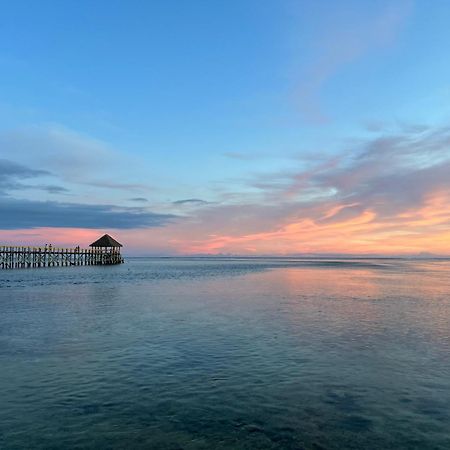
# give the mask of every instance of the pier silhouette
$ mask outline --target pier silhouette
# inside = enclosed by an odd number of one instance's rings
[[[107,265],[122,264],[124,261],[120,251],[122,245],[117,241],[107,234],[106,234],[85,249],[78,246],[73,248],[61,248],[50,245],[46,245],[41,247],[11,246],[0,246],[0,269],[32,268],[49,267],[74,266]]]

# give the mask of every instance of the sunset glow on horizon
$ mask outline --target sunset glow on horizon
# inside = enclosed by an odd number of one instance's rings
[[[409,0],[366,2],[351,0],[336,5],[329,2],[249,2],[176,2],[177,8],[161,2],[132,2],[133,6],[104,2],[57,5],[53,2],[8,4],[5,8],[10,22],[0,32],[4,47],[0,52],[0,118],[0,245],[87,246],[105,232],[123,243],[125,255],[380,255],[393,256],[430,254],[450,256],[450,61],[448,57],[450,4]]]

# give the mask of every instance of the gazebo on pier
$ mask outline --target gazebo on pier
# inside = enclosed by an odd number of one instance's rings
[[[123,246],[119,242],[107,234],[106,234],[91,244],[89,246],[101,254],[102,258],[102,264],[118,264],[123,263],[123,259],[120,253],[120,248]]]

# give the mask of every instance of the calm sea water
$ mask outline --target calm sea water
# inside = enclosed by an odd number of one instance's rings
[[[316,261],[285,259],[128,259],[124,266],[60,268],[0,271],[0,449],[44,448],[49,449],[94,448],[215,449],[450,449],[450,262],[386,260]]]

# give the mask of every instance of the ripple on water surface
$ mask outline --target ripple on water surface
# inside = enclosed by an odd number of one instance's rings
[[[131,259],[122,266],[0,271],[0,386],[3,392],[0,413],[0,448],[55,448],[316,449],[450,449],[450,357],[450,262],[441,261],[359,260],[239,259]]]

